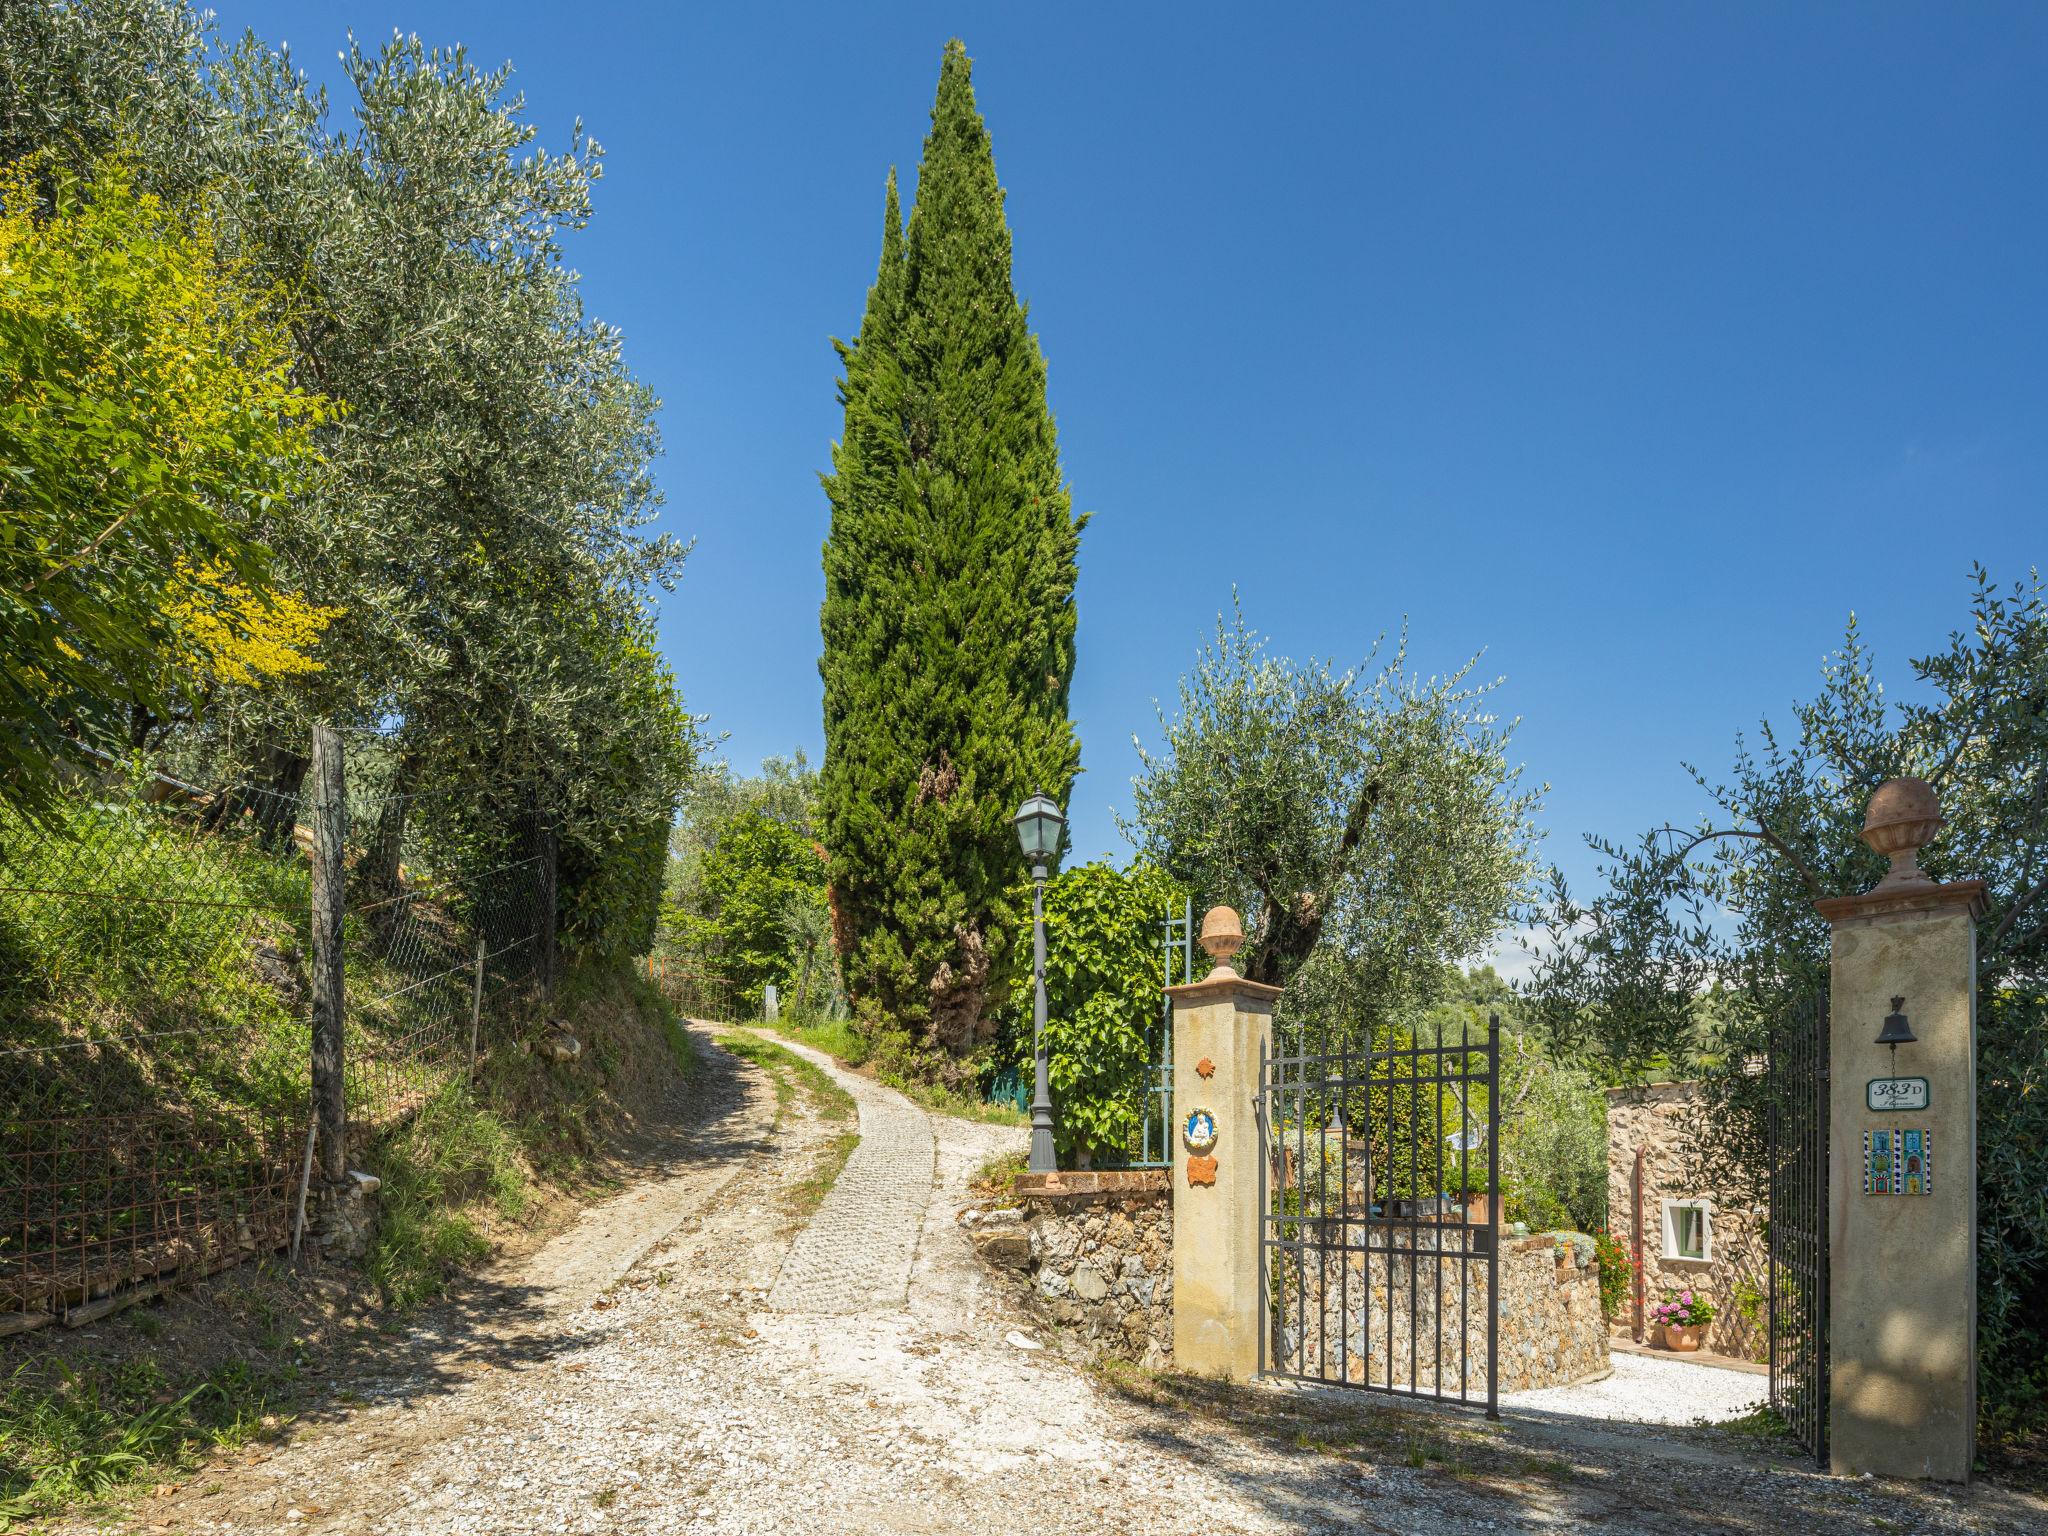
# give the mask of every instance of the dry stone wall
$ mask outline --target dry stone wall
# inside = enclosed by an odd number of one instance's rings
[[[1374,1253],[1356,1243],[1275,1255],[1271,1285],[1284,1304],[1276,1310],[1270,1356],[1278,1370],[1323,1380],[1378,1385],[1483,1400],[1487,1384],[1487,1314],[1491,1298],[1484,1229],[1459,1224],[1374,1230]],[[1500,1258],[1499,1389],[1503,1393],[1572,1383],[1608,1370],[1609,1351],[1591,1239],[1581,1234],[1557,1233],[1504,1241]]]
[[[1172,1347],[1172,1207],[1163,1172],[1056,1175],[1055,1189],[1027,1189],[1012,1201],[987,1204],[963,1212],[961,1219],[983,1259],[1014,1278],[1032,1310],[1051,1324],[1071,1331],[1098,1350],[1154,1368],[1170,1364]]]
[[[1157,1369],[1172,1363],[1172,1205],[1163,1172],[1062,1174],[1026,1182],[1010,1200],[982,1202],[959,1217],[984,1261],[1010,1277],[1032,1312],[1098,1350]],[[1481,1247],[1467,1266],[1466,1306],[1460,1309],[1456,1275],[1464,1260],[1441,1260],[1429,1244],[1484,1244],[1484,1230],[1448,1225],[1442,1232],[1393,1233],[1397,1246],[1419,1239],[1426,1247],[1420,1265],[1406,1253],[1369,1255],[1332,1248],[1317,1264],[1274,1259],[1273,1285],[1285,1289],[1290,1327],[1277,1329],[1268,1356],[1278,1367],[1331,1380],[1367,1381],[1420,1386],[1485,1396],[1487,1268]],[[1602,1373],[1610,1363],[1591,1239],[1578,1233],[1502,1240],[1499,1354],[1502,1392],[1565,1384]]]

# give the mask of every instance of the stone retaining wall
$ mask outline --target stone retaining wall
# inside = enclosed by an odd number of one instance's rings
[[[1376,1229],[1374,1240],[1399,1248],[1421,1242],[1421,1263],[1405,1253],[1328,1252],[1304,1265],[1276,1256],[1273,1283],[1286,1299],[1288,1327],[1276,1326],[1268,1357],[1281,1369],[1326,1379],[1416,1385],[1482,1398],[1485,1392],[1487,1272],[1481,1229],[1450,1224],[1440,1229]],[[984,1261],[1012,1278],[1032,1312],[1102,1351],[1152,1367],[1168,1366],[1172,1355],[1172,1207],[1163,1170],[1022,1176],[1011,1199],[970,1208],[959,1217]],[[1499,1268],[1504,1308],[1497,1342],[1502,1393],[1565,1384],[1605,1372],[1610,1359],[1591,1239],[1579,1233],[1504,1239]],[[1466,1306],[1460,1307],[1456,1278],[1466,1268]],[[1471,1260],[1438,1257],[1444,1251],[1472,1252]]]
[[[1172,1347],[1172,1207],[1164,1170],[1021,1176],[1012,1200],[969,1209],[960,1216],[982,1258],[1016,1279],[1031,1310],[1054,1325],[1069,1329],[1102,1351],[1155,1368],[1170,1364]]]
[[[1375,1228],[1372,1253],[1359,1246],[1276,1254],[1272,1259],[1274,1293],[1284,1299],[1284,1312],[1276,1316],[1269,1354],[1275,1368],[1290,1374],[1479,1398],[1486,1396],[1488,1276],[1485,1229],[1448,1223],[1441,1227]],[[1592,1241],[1581,1234],[1557,1233],[1504,1239],[1499,1264],[1502,1309],[1497,1342],[1501,1393],[1568,1384],[1607,1370],[1609,1354]]]

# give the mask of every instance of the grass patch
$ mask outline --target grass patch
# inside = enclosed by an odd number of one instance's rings
[[[732,1054],[762,1067],[770,1076],[776,1091],[778,1125],[800,1094],[813,1113],[828,1124],[851,1127],[858,1117],[855,1100],[820,1067],[780,1045],[747,1032],[733,1031],[720,1036],[719,1045]],[[861,1138],[857,1130],[848,1128],[833,1134],[817,1155],[802,1178],[785,1187],[781,1197],[785,1212],[796,1222],[807,1220],[825,1200]]]
[[[490,1225],[516,1223],[528,1213],[535,1195],[535,1174],[521,1150],[519,1137],[500,1116],[479,1104],[466,1083],[452,1083],[427,1100],[401,1130],[374,1147],[366,1161],[384,1183],[378,1194],[378,1227],[364,1267],[385,1305],[404,1310],[444,1295],[456,1276],[483,1261],[491,1254]]]
[[[1008,1104],[987,1102],[970,1093],[938,1084],[901,1079],[885,1073],[882,1080],[929,1111],[979,1123],[1012,1126],[1025,1126],[1030,1123],[1028,1115]]]
[[[919,1059],[887,1040],[879,1050],[876,1041],[847,1019],[801,1023],[789,1020],[756,1020],[753,1025],[826,1053],[850,1068],[862,1070],[929,1111],[980,1123],[1023,1126],[1029,1123],[1028,1115],[1007,1103],[989,1103],[967,1089],[948,1087],[919,1074]]]
[[[850,1121],[858,1117],[854,1099],[821,1068],[781,1046],[756,1035],[737,1030],[720,1036],[720,1047],[769,1071],[776,1081],[778,1106],[785,1109],[799,1088],[810,1097],[814,1110],[823,1119],[834,1122]]]
[[[1716,1421],[1696,1420],[1699,1425],[1715,1428],[1739,1436],[1761,1440],[1774,1440],[1791,1437],[1791,1426],[1772,1404],[1765,1402],[1736,1418]]]
[[[133,1360],[111,1372],[75,1372],[59,1361],[38,1359],[18,1368],[0,1394],[0,1528],[105,1499],[151,1469],[190,1467],[212,1452],[235,1449],[278,1427],[278,1419],[266,1411],[270,1384],[237,1360],[182,1390],[174,1389],[151,1360]]]
[[[872,1048],[868,1040],[855,1029],[850,1020],[841,1019],[816,1021],[807,1023],[783,1019],[764,1022],[764,1026],[789,1039],[826,1053],[851,1068],[862,1068],[871,1060]]]
[[[969,1184],[970,1192],[982,1199],[1008,1200],[1013,1197],[1016,1178],[1027,1170],[1028,1153],[1023,1151],[998,1155],[985,1162],[972,1177]]]
[[[835,1135],[821,1152],[804,1178],[787,1188],[784,1195],[784,1206],[791,1216],[807,1221],[824,1201],[860,1140],[859,1132],[845,1131]]]

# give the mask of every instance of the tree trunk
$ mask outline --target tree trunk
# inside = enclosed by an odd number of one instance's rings
[[[380,804],[375,827],[353,877],[360,905],[366,908],[380,933],[386,931],[401,909],[396,900],[401,891],[401,861],[411,796],[421,770],[417,757],[407,754],[401,756],[391,782],[390,792]]]
[[[319,1136],[320,1171],[326,1183],[340,1183],[346,1172],[344,1072],[344,1031],[345,1009],[342,960],[345,820],[343,765],[339,738],[329,726],[314,727],[312,756],[317,767],[309,809],[314,831],[311,892],[311,929],[313,970],[311,1079]]]

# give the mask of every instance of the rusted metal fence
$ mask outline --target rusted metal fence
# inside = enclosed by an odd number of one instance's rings
[[[0,1335],[92,1320],[128,1302],[288,1245],[300,1220],[315,1104],[314,995],[322,958],[312,927],[312,870],[321,855],[314,781],[295,793],[240,783],[207,793],[152,775],[83,777],[54,815],[35,823],[0,809]],[[552,845],[539,814],[492,820],[415,814],[389,881],[354,881],[369,850],[345,830],[330,850],[341,873],[341,942],[326,956],[344,981],[338,1097],[347,1128],[320,1166],[341,1167],[437,1093],[472,1075],[479,1055],[511,1040],[547,977],[554,929]],[[381,796],[362,799],[356,826],[389,828]],[[431,836],[454,820],[464,827],[460,841]],[[441,788],[452,803],[474,803],[460,788]]]
[[[744,1019],[752,1011],[741,1009],[734,989],[726,982],[698,966],[679,963],[671,957],[653,953],[642,960],[645,975],[661,994],[665,1002],[680,1016],[725,1022]]]

